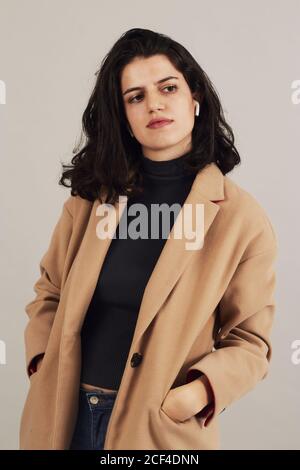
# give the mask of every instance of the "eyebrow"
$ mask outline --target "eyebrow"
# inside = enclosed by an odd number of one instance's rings
[[[178,77],[173,76],[170,76],[163,78],[159,80],[155,83],[156,85],[166,81],[170,79],[178,79]],[[144,89],[144,87],[134,87],[127,89],[123,94],[123,96],[132,91]]]

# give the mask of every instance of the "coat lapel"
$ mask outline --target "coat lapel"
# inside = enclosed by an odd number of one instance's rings
[[[94,201],[86,232],[68,278],[69,290],[66,301],[65,334],[80,333],[86,312],[93,294],[103,262],[112,240],[112,235],[101,240],[97,235],[97,225],[101,218],[98,214],[99,201]],[[192,243],[184,229],[180,238],[174,236],[176,227],[181,226],[181,216],[186,217],[182,207],[175,221],[169,237],[166,241],[145,288],[141,304],[133,339],[133,343],[137,342],[150,324],[185,269],[192,257],[201,247],[197,249],[187,249],[187,244]],[[192,219],[192,229],[201,233],[205,248],[205,236],[219,210],[219,206],[215,201],[224,200],[224,178],[222,173],[215,163],[211,163],[197,174],[185,203],[191,207]],[[114,233],[127,203],[127,197],[123,197],[109,210],[111,221],[111,233]],[[196,226],[197,217],[194,217],[197,204],[203,205],[204,217],[204,226]]]
[[[185,248],[191,241],[187,236],[186,232],[182,230],[182,237],[177,239],[173,236],[176,224],[181,221],[180,217],[183,213],[183,207],[176,219],[175,223],[166,242],[149,279],[145,289],[141,304],[134,335],[132,342],[136,344],[150,324],[192,258],[198,250],[190,249]],[[201,238],[205,241],[205,236],[219,210],[219,206],[212,200],[224,200],[223,178],[223,174],[216,165],[210,164],[197,174],[188,196],[184,204],[190,204],[192,208],[192,224],[193,230],[201,231]],[[203,204],[204,218],[204,224],[203,228],[196,226],[195,212],[196,204]]]

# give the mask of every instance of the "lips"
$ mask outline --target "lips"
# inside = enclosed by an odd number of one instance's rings
[[[149,126],[146,127],[152,128],[154,129],[159,128],[172,123],[174,121],[166,119],[161,119],[163,120],[157,120],[147,125]]]

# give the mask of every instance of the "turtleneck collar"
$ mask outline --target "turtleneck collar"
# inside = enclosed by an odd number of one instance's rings
[[[163,177],[182,176],[190,175],[192,173],[184,168],[184,162],[188,157],[192,153],[189,151],[179,157],[174,158],[169,160],[161,161],[152,160],[141,153],[141,170],[148,175],[159,176]]]

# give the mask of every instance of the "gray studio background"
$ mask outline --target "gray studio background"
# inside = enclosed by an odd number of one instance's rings
[[[235,403],[220,416],[223,449],[300,449],[299,423],[300,419],[300,361],[299,260],[298,243],[300,235],[298,186],[299,182],[300,66],[300,2],[295,0],[233,1],[184,1],[170,0],[160,1],[42,0],[0,0],[0,79],[2,94],[0,107],[1,203],[1,295],[0,342],[2,354],[0,369],[0,449],[17,449],[20,416],[29,384],[25,371],[23,332],[27,321],[24,306],[34,297],[33,286],[39,275],[38,264],[49,243],[51,234],[69,190],[57,185],[61,170],[60,161],[69,161],[80,136],[81,117],[91,91],[100,61],[121,34],[132,27],[144,27],[170,35],[187,47],[211,78],[219,94],[228,120],[235,132],[236,142],[243,164],[228,175],[253,195],[267,211],[277,233],[280,249],[277,265],[277,310],[273,333],[273,357],[269,374],[254,390]]]

